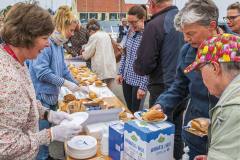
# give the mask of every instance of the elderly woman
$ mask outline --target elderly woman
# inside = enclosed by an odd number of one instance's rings
[[[34,59],[39,55],[40,51],[49,45],[48,38],[54,28],[51,17],[49,13],[35,4],[30,4],[18,3],[12,7],[4,21],[4,24],[1,35],[5,43],[0,46],[0,116],[0,159],[8,160],[27,159],[35,159],[40,145],[47,144],[51,141],[64,141],[72,137],[80,132],[82,126],[72,126],[58,125],[49,129],[45,129],[39,132],[38,125],[39,119],[46,119],[50,122],[57,124],[61,123],[62,120],[69,119],[68,113],[50,111],[43,107],[36,97],[31,79],[27,68],[23,61],[30,59]]]
[[[175,80],[169,89],[158,97],[158,99],[156,102],[155,107],[161,107],[170,117],[172,112],[179,103],[186,98],[190,98],[188,105],[185,112],[183,124],[185,126],[193,119],[201,117],[209,118],[209,108],[213,107],[217,103],[217,98],[209,95],[208,91],[204,84],[200,73],[194,72],[187,74],[184,73],[184,69],[195,60],[197,49],[200,45],[202,41],[212,36],[217,34],[218,8],[212,0],[195,0],[185,4],[184,8],[176,15],[175,20],[175,25],[177,29],[183,32],[184,37],[187,42],[182,48],[179,56],[179,60],[177,68]],[[190,160],[193,160],[196,155],[203,154],[207,154],[207,144],[208,142],[207,137],[199,137],[188,132],[182,129],[182,136],[186,146],[190,147],[189,157],[190,155]]]
[[[42,52],[35,60],[29,61],[29,68],[32,80],[35,88],[37,99],[41,101],[42,105],[55,111],[57,106],[58,100],[58,96],[60,91],[60,87],[64,86],[73,92],[78,91],[81,89],[75,80],[70,73],[64,61],[64,55],[63,44],[68,41],[69,38],[74,35],[74,32],[78,22],[76,18],[73,14],[68,6],[62,6],[61,5],[54,16],[55,29],[51,36],[49,41],[50,45],[43,50]],[[47,146],[41,146],[39,154],[37,159],[41,160],[42,159],[46,159],[48,156],[48,150]],[[40,130],[45,128],[49,128],[50,124],[46,121],[42,120],[40,123]]]
[[[87,26],[90,36],[88,43],[84,46],[82,53],[82,57],[86,60],[91,59],[91,69],[97,74],[99,78],[105,82],[110,89],[116,75],[116,61],[110,35],[109,34],[105,32],[100,30],[100,24],[95,19],[91,19],[88,23]]]
[[[130,29],[127,33],[126,41],[124,46],[126,50],[126,53],[122,55],[120,63],[119,72],[117,77],[116,78],[117,82],[122,85],[125,100],[130,111],[134,113],[135,112],[139,110],[141,99],[144,99],[145,95],[147,91],[147,85],[148,81],[147,76],[140,76],[135,73],[133,69],[133,64],[137,57],[136,53],[141,41],[143,33],[144,25],[144,21],[146,14],[145,10],[139,5],[137,5],[129,9],[128,14],[128,21],[130,25]]]
[[[203,81],[206,86],[211,94],[216,96],[220,98],[217,104],[212,108],[210,110],[211,125],[209,133],[210,144],[207,158],[204,156],[199,156],[194,159],[201,160],[205,159],[212,160],[218,160],[222,159],[227,160],[234,160],[239,159],[240,155],[240,138],[239,140],[240,134],[240,89],[240,37],[229,34],[223,34],[212,38],[203,42],[199,48],[198,53],[196,59],[190,66],[186,68],[186,72],[190,72],[191,70],[196,69],[200,70],[202,75]]]

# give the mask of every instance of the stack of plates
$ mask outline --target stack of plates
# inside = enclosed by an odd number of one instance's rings
[[[67,154],[73,158],[80,159],[84,159],[92,157],[97,154],[97,141],[94,137],[82,135],[83,136],[78,136],[74,137],[69,141],[67,142],[67,146],[66,150]]]

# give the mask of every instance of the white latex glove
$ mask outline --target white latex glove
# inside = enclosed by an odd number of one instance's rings
[[[89,87],[87,86],[80,86],[80,91],[86,94],[90,93],[89,92]]]
[[[66,80],[64,80],[64,82],[63,86],[67,87],[70,91],[75,92],[81,90],[81,88],[76,84],[70,81]]]
[[[58,125],[50,128],[51,130],[51,140],[53,141],[57,141],[64,142],[72,138],[73,137],[78,135],[82,130],[82,126],[80,124],[79,126],[73,125]]]
[[[60,124],[62,121],[66,119],[71,121],[72,119],[70,116],[70,114],[63,112],[58,112],[50,110],[48,117],[48,121],[54,124]]]

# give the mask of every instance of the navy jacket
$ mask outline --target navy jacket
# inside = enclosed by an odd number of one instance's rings
[[[196,54],[197,49],[193,48],[188,44],[185,44],[181,50],[178,61],[177,71],[176,75],[175,80],[169,89],[159,96],[155,104],[160,104],[165,112],[169,115],[172,113],[173,109],[187,97],[189,96],[190,99],[186,111],[183,124],[185,127],[189,121],[196,118],[200,117],[204,117],[209,118],[209,108],[214,106],[217,102],[217,98],[210,95],[208,91],[203,82],[202,77],[200,72],[193,71],[187,74],[184,73],[184,69],[189,65],[195,60]],[[207,154],[207,137],[201,138],[196,136],[183,130],[182,132],[183,138],[187,146],[188,146],[196,152],[200,154]]]
[[[176,31],[173,24],[175,15],[178,13],[178,8],[175,6],[170,6],[161,11],[153,16],[151,20],[146,24],[144,31],[142,40],[137,52],[137,58],[134,64],[134,70],[137,74],[142,76],[147,75],[149,76],[149,87],[159,86],[163,86],[164,88],[168,88],[174,80],[175,72],[176,72],[177,60],[180,50],[184,43],[182,33]]]

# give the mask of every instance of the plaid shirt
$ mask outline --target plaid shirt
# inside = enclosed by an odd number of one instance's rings
[[[75,31],[73,36],[70,38],[68,42],[64,44],[64,47],[67,51],[68,52],[74,56],[78,56],[80,54],[80,50],[81,50],[83,45],[84,45],[88,42],[89,36],[88,31],[87,33],[87,29],[86,29],[82,27],[81,27],[79,31]]]
[[[125,82],[130,85],[135,86],[139,86],[139,88],[145,91],[147,90],[148,81],[148,77],[146,76],[140,76],[135,73],[133,69],[133,64],[137,57],[137,50],[140,44],[142,37],[143,32],[129,32],[124,47],[126,47],[126,53],[122,55],[120,63],[119,72],[118,74],[122,75]]]

